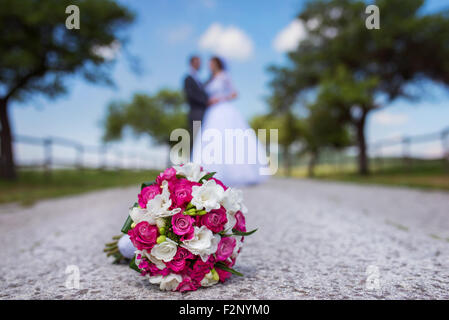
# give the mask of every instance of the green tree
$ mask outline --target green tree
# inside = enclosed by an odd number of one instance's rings
[[[36,94],[42,94],[50,98],[66,92],[68,88],[64,81],[68,75],[77,74],[92,82],[112,84],[110,76],[110,66],[113,61],[103,55],[102,50],[118,43],[123,44],[125,39],[119,32],[133,21],[134,15],[126,8],[112,0],[0,0],[0,108],[1,138],[0,177],[14,179],[16,175],[12,145],[12,137],[9,113],[9,104],[15,100],[25,100]],[[77,5],[80,10],[80,29],[66,29],[65,22],[68,16],[65,12],[68,5]]]
[[[423,79],[445,84],[449,84],[449,65],[446,60],[449,53],[448,39],[449,35],[449,22],[448,11],[429,14],[421,13],[424,0],[380,0],[373,2],[380,8],[380,30],[368,30],[365,25],[367,3],[359,0],[318,0],[308,2],[298,17],[307,30],[307,36],[293,52],[289,53],[289,64],[282,68],[272,68],[273,78],[273,95],[277,94],[280,86],[285,85],[289,101],[293,101],[313,89],[317,89],[323,81],[327,81],[327,99],[335,98],[338,105],[352,112],[346,119],[355,127],[359,157],[359,173],[368,174],[368,162],[366,150],[365,125],[369,113],[387,105],[392,101],[401,97],[410,98],[410,86]],[[348,90],[334,87],[342,85],[359,90],[356,99],[344,97]],[[329,74],[341,73],[341,79],[347,79],[346,85],[339,80],[334,81],[331,95],[330,90]],[[363,96],[364,104],[357,101]]]
[[[306,118],[303,119],[301,129],[303,146],[301,152],[309,154],[308,173],[309,178],[314,176],[314,169],[320,154],[324,148],[338,150],[348,146],[352,143],[350,132],[346,124],[347,113],[333,103],[335,102],[328,98],[326,87],[321,89],[316,101],[306,106],[308,114]],[[330,100],[332,104],[328,104]]]
[[[187,128],[187,117],[183,94],[178,91],[167,89],[162,89],[153,95],[141,94],[135,94],[130,102],[117,101],[113,102],[109,105],[104,124],[105,130],[103,138],[106,142],[110,141],[121,140],[125,128],[130,128],[135,135],[149,135],[157,144],[169,144],[171,132],[175,129],[180,128]]]
[[[291,112],[286,112],[284,113],[274,113],[254,116],[251,120],[251,126],[254,130],[263,129],[267,129],[268,139],[270,142],[269,129],[278,129],[278,142],[281,148],[284,169],[287,176],[291,175],[292,160],[291,157],[291,147],[296,141],[297,143],[302,135],[301,132],[301,126],[299,118]]]

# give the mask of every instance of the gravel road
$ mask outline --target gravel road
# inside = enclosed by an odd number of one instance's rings
[[[117,234],[127,214],[127,208],[136,198],[137,188],[114,189],[54,200],[41,201],[32,207],[26,208],[10,205],[0,207],[0,299],[414,299],[449,299],[449,192],[427,192],[405,189],[300,180],[273,179],[263,185],[244,189],[245,200],[249,211],[247,221],[249,228],[260,228],[257,233],[246,239],[244,248],[235,268],[246,275],[242,278],[234,276],[225,284],[184,294],[162,292],[125,265],[112,265],[102,252],[104,243]],[[79,266],[81,289],[67,289],[65,283],[67,278],[66,269],[69,264]]]

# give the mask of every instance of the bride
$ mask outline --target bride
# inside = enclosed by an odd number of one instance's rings
[[[194,141],[193,150],[193,162],[201,164],[207,172],[216,172],[216,177],[221,180],[227,185],[232,186],[255,184],[264,181],[266,176],[261,175],[260,170],[267,163],[265,150],[257,138],[253,130],[251,130],[247,122],[236,108],[233,102],[237,97],[237,93],[233,86],[231,79],[226,70],[223,60],[215,56],[210,59],[211,78],[206,84],[205,88],[209,98],[209,105],[204,116],[199,135]],[[240,139],[240,144],[235,140]]]

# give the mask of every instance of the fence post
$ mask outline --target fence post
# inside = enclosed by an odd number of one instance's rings
[[[100,150],[100,156],[99,163],[100,161],[99,168],[101,170],[105,170],[107,166],[107,149],[105,145],[102,145],[99,150]]]
[[[402,139],[402,143],[403,147],[402,146],[403,159],[404,165],[409,166],[410,166],[411,162],[410,153],[410,144],[411,140],[409,137],[405,137]]]
[[[48,176],[52,175],[51,174],[52,158],[52,140],[51,138],[47,138],[43,140],[44,154],[44,165],[43,163],[44,170],[44,174]]]
[[[76,166],[80,171],[83,167],[83,161],[84,147],[82,145],[78,145],[76,148],[77,150],[77,155]]]
[[[441,139],[443,155],[443,164],[447,171],[448,169],[449,171],[449,145],[448,140],[449,132],[449,128],[442,131],[441,135]]]
[[[377,169],[378,171],[382,171],[383,167],[383,161],[382,146],[380,143],[376,148],[377,160],[377,164],[378,168]]]

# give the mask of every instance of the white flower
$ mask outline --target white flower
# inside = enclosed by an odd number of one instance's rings
[[[213,180],[207,180],[203,185],[199,186],[192,186],[192,198],[191,203],[199,209],[204,209],[208,212],[214,209],[219,209],[221,205],[220,204],[223,198],[224,193],[224,189]]]
[[[161,275],[157,275],[155,276],[150,276],[149,278],[149,282],[152,284],[160,284],[162,281],[163,276]]]
[[[162,275],[152,276],[149,277],[149,282],[153,284],[160,284],[160,289],[163,290],[170,291],[174,291],[178,286],[181,281],[182,283],[182,276],[178,274],[171,273],[164,277]]]
[[[229,214],[227,211],[226,215],[227,219],[227,222],[224,227],[224,231],[228,231],[228,230],[232,231],[232,229],[235,225],[236,223],[236,219],[234,215],[235,214]]]
[[[205,275],[203,279],[201,281],[201,286],[202,286],[206,287],[211,286],[219,282],[213,278],[213,274],[214,273],[210,272],[209,273]]]
[[[239,249],[242,248],[243,244],[242,239],[244,237],[236,237],[236,244],[234,248],[232,255],[231,253],[231,258],[235,259],[236,257],[237,259]]]
[[[211,230],[210,230],[205,226],[201,226],[199,229],[196,225],[194,228],[194,237],[190,240],[185,240],[181,246],[185,248],[195,255],[200,255],[203,262],[206,262],[210,255],[216,252],[218,245],[220,241],[220,236],[216,234],[214,235]]]
[[[159,244],[157,244],[152,248],[151,253],[156,259],[161,260],[165,262],[167,262],[171,261],[176,254],[177,250],[177,243],[172,240],[168,238],[163,242]]]
[[[196,182],[200,182],[199,181],[207,172],[201,170],[201,166],[199,164],[195,163],[187,163],[181,166],[174,166],[175,170],[176,170],[177,174],[185,176],[188,180]]]
[[[157,258],[149,252],[145,250],[143,250],[142,253],[144,255],[153,263],[155,264],[158,269],[163,270],[166,266],[164,262],[160,259]],[[136,259],[136,263],[138,266],[137,257]]]
[[[247,214],[248,210],[246,206],[242,203],[241,202],[241,207],[240,211],[245,215]]]
[[[176,208],[172,210],[169,209],[172,204],[172,200],[170,198],[170,193],[168,189],[168,183],[165,179],[161,185],[162,189],[162,193],[157,195],[152,199],[148,201],[146,211],[152,216],[154,220],[154,224],[156,224],[156,218],[159,218],[171,216],[180,212],[181,210],[180,208]]]
[[[147,211],[147,209],[143,209],[139,207],[133,207],[132,209],[131,207],[129,214],[131,218],[136,224],[142,222],[142,221],[146,221],[150,224],[154,225],[156,222],[153,214],[152,213]]]
[[[164,219],[162,218],[156,218],[156,224],[159,229],[165,227],[166,225],[166,223]]]
[[[139,206],[131,208],[129,214],[131,218],[136,224],[145,221],[152,225],[161,224],[161,221],[158,222],[159,218],[171,216],[180,212],[181,210],[180,208],[176,208],[172,210],[169,209],[172,204],[172,200],[170,198],[170,193],[168,189],[168,182],[163,180],[162,185],[162,193],[157,195],[152,199],[147,202],[146,208],[140,208]]]
[[[241,205],[243,200],[243,195],[241,190],[229,188],[224,192],[224,195],[221,203],[228,213],[234,214],[241,209]]]

